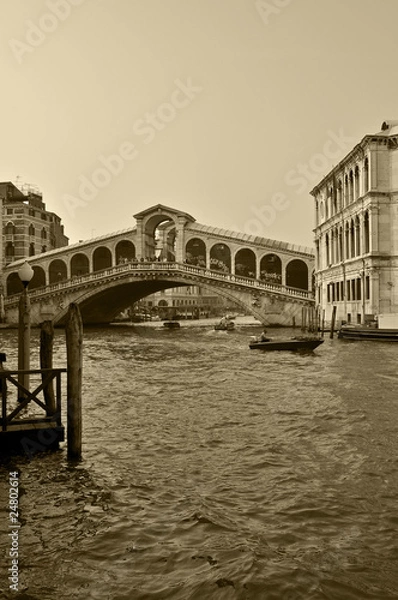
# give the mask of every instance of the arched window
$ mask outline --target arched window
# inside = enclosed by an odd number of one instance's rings
[[[342,199],[343,193],[343,188],[341,179],[339,179],[337,183],[337,195],[336,193],[337,199],[337,210],[340,211],[343,205],[343,197]]]
[[[45,228],[42,228],[41,234],[41,238],[42,240],[46,240],[47,238],[47,232]]]
[[[350,170],[349,175],[349,203],[352,203],[353,199],[354,183],[354,177],[353,172],[354,171]]]
[[[70,265],[71,273],[71,277],[80,276],[90,273],[89,263],[89,259],[84,253],[78,253],[74,255],[73,254]]]
[[[206,246],[204,241],[199,238],[192,238],[187,242],[185,250],[185,259],[187,264],[190,264],[203,267],[206,267]]]
[[[29,244],[29,256],[31,256],[35,255],[35,246],[33,242]]]
[[[363,177],[363,181],[364,193],[368,192],[369,190],[369,162],[368,157],[366,157],[364,162]]]
[[[93,256],[93,271],[99,271],[108,268],[112,266],[112,258],[111,251],[106,247],[99,247],[94,250]]]
[[[369,253],[370,251],[370,238],[369,217],[369,213],[367,210],[364,215],[364,253]]]
[[[29,227],[29,236],[34,236],[35,234],[35,228],[33,224],[30,224]]]
[[[55,259],[50,263],[49,268],[49,282],[50,284],[59,282],[67,279],[67,269],[66,265],[64,261],[60,259]]]
[[[355,199],[358,199],[360,196],[360,182],[359,169],[358,164],[355,168],[354,176],[355,186]]]
[[[355,220],[355,224],[356,242],[356,256],[359,256],[361,253],[361,234],[360,221],[358,215]]]
[[[210,251],[210,269],[227,273],[231,272],[231,253],[229,248],[226,244],[218,243],[213,246]]]
[[[253,278],[257,277],[256,276],[256,259],[255,255],[253,251],[249,249],[241,249],[236,253],[235,258],[235,275]]]
[[[355,221],[351,220],[350,225],[350,241],[351,257],[355,257],[355,249],[356,251],[355,244],[355,229],[354,222]]]
[[[330,247],[329,238],[329,234],[326,234],[325,239],[326,260],[326,266],[328,266],[331,264],[330,257]]]
[[[282,280],[282,266],[281,259],[275,254],[271,253],[266,255],[261,258],[260,265],[260,279],[267,282],[281,284]]]
[[[136,257],[135,250],[135,246],[131,241],[127,240],[120,240],[116,246],[116,264],[126,263],[131,261]]]
[[[347,173],[345,176],[344,183],[344,206],[347,206],[349,203],[349,181]]]
[[[287,264],[286,271],[286,286],[306,290],[308,290],[308,268],[305,262],[299,259],[294,259]]]
[[[348,259],[350,256],[350,229],[349,224],[350,223],[346,222],[345,227],[345,259]]]
[[[15,226],[12,222],[8,222],[6,225],[5,230],[5,234],[7,235],[11,235],[15,234],[16,230]]]

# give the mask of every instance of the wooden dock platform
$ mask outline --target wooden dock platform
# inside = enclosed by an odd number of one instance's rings
[[[52,450],[59,448],[59,443],[65,439],[65,431],[61,421],[61,374],[66,372],[66,369],[38,369],[29,371],[15,370],[0,370],[0,388],[2,402],[0,424],[0,453],[4,454],[12,452],[25,453],[31,456],[39,451]],[[24,387],[18,380],[19,375],[40,375],[41,383],[32,391]],[[42,412],[38,415],[32,415],[28,414],[33,405],[39,406]],[[53,387],[55,380],[55,394]]]

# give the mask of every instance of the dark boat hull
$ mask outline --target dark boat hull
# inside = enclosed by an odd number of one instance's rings
[[[220,331],[218,330],[225,331],[232,331],[235,329],[235,325],[232,323],[231,323],[227,325],[215,325],[214,328],[215,330]]]
[[[356,327],[342,326],[339,331],[338,334],[339,339],[358,340],[383,341],[398,342],[398,329],[381,329],[365,327]]]
[[[324,340],[320,339],[313,340],[283,340],[279,341],[259,342],[251,342],[249,345],[250,349],[257,349],[265,351],[312,351],[316,348],[323,343]]]
[[[163,327],[169,329],[176,329],[180,328],[180,323],[177,321],[166,321],[163,323]]]

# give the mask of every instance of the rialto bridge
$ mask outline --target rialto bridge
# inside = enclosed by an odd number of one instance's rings
[[[314,258],[311,249],[287,243],[229,231],[197,223],[193,217],[183,212],[159,204],[135,215],[136,223],[134,227],[27,258],[35,273],[29,285],[32,324],[37,324],[51,318],[55,325],[62,324],[70,302],[78,303],[85,324],[109,323],[122,310],[148,295],[167,288],[192,285],[204,287],[238,304],[265,324],[291,324],[293,316],[300,323],[302,306],[313,306],[313,280]],[[24,260],[9,264],[3,272],[5,322],[16,325],[18,319],[18,301],[22,286],[17,273]]]

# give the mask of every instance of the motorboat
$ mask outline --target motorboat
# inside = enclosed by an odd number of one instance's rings
[[[362,340],[381,341],[398,342],[398,329],[385,329],[374,327],[360,326],[344,324],[340,328],[338,332],[338,339],[355,340]]]
[[[312,351],[324,342],[324,340],[319,338],[294,338],[290,339],[273,340],[271,339],[261,340],[253,340],[249,345],[250,349],[256,349],[266,351],[300,351],[302,352],[307,351]]]
[[[167,328],[168,329],[175,329],[180,328],[180,324],[178,321],[174,320],[167,320],[163,322],[163,327]]]

